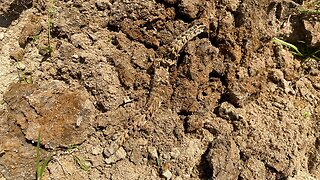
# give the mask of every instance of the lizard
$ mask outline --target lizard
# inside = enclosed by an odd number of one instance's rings
[[[151,80],[150,84],[151,88],[149,94],[146,105],[145,104],[144,112],[150,117],[154,116],[153,115],[161,105],[163,101],[164,97],[169,92],[164,92],[169,89],[166,87],[170,85],[169,78],[170,77],[169,68],[176,65],[175,60],[179,57],[179,53],[188,42],[206,30],[207,26],[200,22],[201,23],[196,23],[189,28],[174,39],[168,49],[168,52],[164,54],[164,58],[155,59],[153,65],[154,74]]]

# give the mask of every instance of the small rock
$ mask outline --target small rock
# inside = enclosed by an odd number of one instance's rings
[[[125,158],[127,154],[125,150],[124,151],[123,147],[120,147],[113,155],[108,158],[105,159],[105,161],[107,164],[111,164],[115,163],[120,160]]]
[[[91,45],[92,42],[88,35],[84,33],[79,33],[77,34],[73,34],[70,39],[72,44],[76,47],[79,48],[88,49]]]
[[[106,9],[109,9],[111,5],[112,4],[108,1],[110,0],[99,0],[96,2],[96,6],[98,10],[102,11]]]
[[[197,130],[202,128],[204,123],[203,122],[203,117],[202,117],[198,115],[194,114],[189,116],[186,118],[187,123],[187,127],[186,131],[189,132],[193,132]]]
[[[246,78],[242,80],[239,81],[235,79],[231,78],[228,84],[226,94],[228,98],[228,101],[237,107],[241,107],[245,106],[248,102],[252,101],[254,96],[255,96],[260,93],[260,88],[257,87],[260,86],[262,82],[261,80],[257,81],[257,79]]]
[[[17,62],[17,66],[16,64],[17,68],[18,69],[22,71],[24,71],[26,68],[25,64],[20,62]]]
[[[16,61],[21,61],[23,59],[24,53],[23,49],[20,48],[10,53],[10,58],[14,59]]]
[[[282,104],[277,102],[273,102],[272,105],[280,109],[284,109],[285,107],[286,106]]]
[[[170,153],[171,159],[178,159],[178,158],[180,155],[181,154],[178,148],[173,148]]]
[[[238,120],[240,119],[240,115],[236,112],[236,108],[231,104],[227,102],[223,102],[220,106],[218,110],[219,112],[218,111],[219,116],[228,120],[233,120],[231,121]]]
[[[217,179],[236,179],[239,177],[240,171],[239,167],[241,163],[240,156],[240,151],[238,147],[234,141],[230,138],[226,138],[223,136],[218,136],[212,143],[208,153],[206,157],[212,170],[212,174],[213,174],[212,178]]]
[[[229,0],[227,4],[227,8],[228,8],[232,11],[236,11],[240,3],[240,1],[238,0]]]
[[[290,88],[290,83],[284,78],[284,74],[280,69],[276,69],[270,74],[269,78],[275,83],[279,83],[282,88],[284,88],[285,93],[289,94],[287,93],[295,94],[295,93],[291,86]]]
[[[49,56],[52,51],[52,47],[46,46],[39,46],[38,49],[40,55],[45,56]]]
[[[130,97],[129,96],[125,96],[123,99],[124,104],[126,104],[132,102],[134,100],[130,99]]]
[[[73,57],[71,58],[78,59],[79,59],[79,55],[75,54],[71,56]]]
[[[271,73],[270,78],[270,79],[276,83],[280,82],[283,78],[284,80],[284,75],[282,71],[280,69],[276,69]]]
[[[98,155],[102,153],[103,152],[103,148],[100,146],[96,146],[92,148],[92,152],[90,152],[94,155]]]
[[[320,90],[320,83],[318,83],[314,82],[313,85],[314,88],[318,90]]]
[[[291,86],[290,87],[290,82],[286,81],[285,79],[281,79],[281,86],[283,87],[286,94],[290,94],[289,93],[293,95],[295,94],[295,92]]]
[[[40,33],[43,27],[42,26],[40,22],[39,24],[39,17],[35,16],[33,16],[28,24],[27,22],[26,25],[23,27],[18,40],[19,46],[22,48],[24,48],[30,40],[31,39],[36,35]]]
[[[119,144],[114,141],[113,141],[106,147],[105,148],[103,152],[105,156],[106,155],[108,157],[109,157],[115,153],[119,148]]]
[[[0,32],[0,40],[3,40],[4,36],[4,33],[2,32]]]
[[[143,158],[142,151],[139,149],[133,149],[132,154],[131,152],[129,159],[130,157],[130,161],[137,165],[142,163],[143,162]]]
[[[88,34],[89,38],[93,41],[97,41],[98,39],[98,37],[96,35],[92,34]]]
[[[148,144],[148,140],[143,138],[138,138],[140,139],[137,139],[136,143],[137,141],[137,145],[142,146],[144,146]]]
[[[167,179],[171,179],[172,178],[172,174],[168,168],[167,170],[166,170],[162,172],[162,176],[166,178]]]
[[[261,161],[252,157],[249,158],[249,159],[244,162],[246,167],[248,167],[249,168],[244,168],[241,173],[240,176],[242,179],[266,179],[266,173],[264,163]]]
[[[156,148],[152,146],[149,146],[148,148],[148,152],[149,156],[152,160],[156,160],[158,157],[158,153]]]
[[[319,33],[320,27],[320,23],[318,22],[310,22],[306,20],[303,21],[305,27],[307,31],[311,33],[312,40],[311,41],[311,45],[314,46],[318,43],[320,42],[320,37]]]
[[[200,0],[192,0],[194,1],[186,0],[182,0],[180,4],[180,12],[189,17],[190,18],[196,18],[197,15],[199,11],[199,6],[201,2]]]

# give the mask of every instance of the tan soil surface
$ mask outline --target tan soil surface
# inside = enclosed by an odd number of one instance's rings
[[[320,47],[320,17],[300,14],[296,10],[307,2],[280,0],[275,1],[259,0],[163,0],[71,0],[67,1],[49,0],[0,0],[0,179],[36,179],[36,143],[39,130],[41,134],[41,158],[45,159],[49,154],[53,154],[45,172],[44,179],[110,179],[114,180],[133,179],[218,179],[320,179],[320,65],[314,60],[305,62],[283,47],[272,42],[272,38],[277,37],[292,43],[304,42],[305,47]]]

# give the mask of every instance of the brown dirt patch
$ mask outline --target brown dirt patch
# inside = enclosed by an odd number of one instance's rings
[[[292,43],[304,41],[307,46],[315,47],[319,45],[319,17],[297,14],[298,2],[284,1],[231,0],[225,1],[176,0],[156,1],[123,0],[57,1],[37,1],[23,1],[26,8],[13,15],[11,9],[17,7],[17,1],[1,2],[0,17],[6,19],[0,30],[0,76],[0,94],[3,98],[0,111],[0,171],[4,179],[35,179],[36,136],[41,130],[43,158],[51,152],[55,153],[45,172],[46,179],[245,179],[320,178],[320,150],[319,118],[320,82],[318,61],[303,62],[287,50],[271,42],[272,37],[280,37]],[[48,16],[52,23],[48,27]]]

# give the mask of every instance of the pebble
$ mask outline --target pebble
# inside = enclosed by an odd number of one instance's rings
[[[4,33],[2,32],[0,32],[0,40],[3,40],[4,36]]]
[[[72,58],[79,59],[79,55],[75,54],[74,55],[73,53]]]
[[[96,5],[98,9],[98,10],[102,10],[109,9],[111,5],[111,3],[107,0],[98,0],[96,3]]]
[[[275,69],[272,73],[270,77],[272,81],[276,82],[277,83],[281,81],[283,78],[284,80],[284,75],[282,71],[279,69]]]
[[[178,159],[179,155],[180,157],[180,152],[178,148],[173,148],[170,153],[171,159]]]
[[[130,157],[130,161],[137,165],[143,163],[143,159],[144,160],[140,150],[138,149],[134,149],[131,153],[129,159]]]
[[[227,102],[223,102],[220,106],[218,110],[218,113],[220,117],[230,120],[235,121],[235,120],[239,120],[241,116],[236,112],[236,108],[231,104]]]
[[[153,160],[158,159],[158,153],[156,148],[152,146],[149,146],[148,149],[148,153],[150,158],[153,159]]]
[[[115,153],[108,158],[105,159],[105,162],[108,164],[113,164],[120,160],[125,158],[127,154],[123,147],[120,147]]]
[[[310,71],[309,71],[312,76],[318,76],[319,74],[319,70],[318,69],[314,67],[310,67]]]
[[[289,93],[294,95],[295,93],[295,92],[292,88],[291,86],[290,88],[290,84],[289,82],[285,80],[283,72],[279,69],[275,69],[272,73],[270,77],[271,80],[275,83],[280,83],[280,84],[284,90],[286,94],[290,94]]]
[[[123,100],[124,103],[126,104],[132,102],[134,100],[130,99],[130,97],[129,96],[125,96]]]
[[[106,147],[105,147],[103,152],[106,157],[109,157],[115,153],[119,148],[119,144],[117,142],[113,141]]]
[[[20,49],[17,49],[10,53],[10,58],[14,59],[16,61],[21,61],[23,59],[24,53],[23,49],[19,48]]]
[[[26,68],[25,64],[21,63],[22,62],[17,62],[17,68],[22,71],[24,71]]]
[[[286,81],[285,79],[281,79],[281,84],[284,89],[285,93],[287,94],[291,93],[290,94],[294,95],[295,93],[294,89],[290,86],[290,82]]]
[[[277,102],[273,102],[272,105],[280,109],[284,109],[285,107],[286,106],[282,104]]]
[[[320,83],[313,82],[315,83],[311,84],[313,85],[315,89],[320,90]]]
[[[166,178],[167,179],[171,179],[172,177],[172,172],[171,174],[170,170],[166,169],[168,170],[166,170],[162,172],[162,176]]]
[[[203,118],[201,116],[194,114],[189,116],[186,118],[187,124],[187,126],[186,131],[188,132],[192,132],[202,128],[203,126]]]
[[[92,148],[92,154],[94,155],[98,155],[102,153],[103,152],[103,148],[100,146],[96,146]]]

